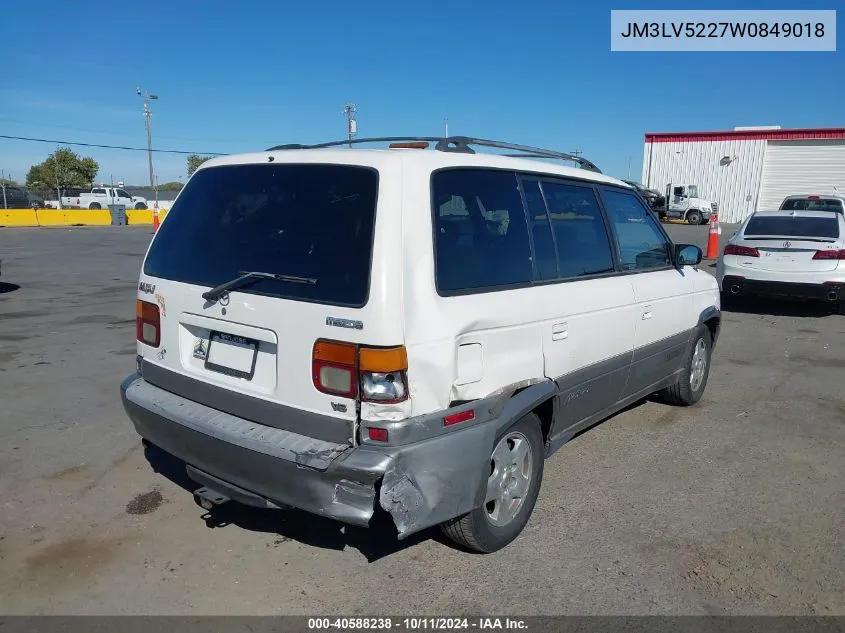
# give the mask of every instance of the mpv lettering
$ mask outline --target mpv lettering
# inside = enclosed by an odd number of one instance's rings
[[[148,442],[181,460],[204,503],[231,500],[266,508],[292,506],[353,525],[368,526],[377,512],[389,514],[401,539],[435,524],[457,543],[484,553],[500,550],[520,534],[533,511],[548,458],[577,433],[655,392],[672,405],[694,405],[704,393],[720,324],[719,292],[713,276],[683,262],[701,260],[698,247],[673,244],[636,189],[607,175],[582,156],[463,137],[435,139],[410,138],[396,147],[360,152],[343,148],[348,140],[321,147],[275,147],[269,153],[213,158],[192,175],[154,237],[143,265],[139,295],[152,286],[168,300],[169,318],[139,297],[137,310],[138,370],[121,384],[123,405],[137,432]],[[526,157],[488,155],[467,150],[491,145]],[[229,294],[225,313],[213,304],[224,287]],[[557,158],[577,163],[578,169],[550,162]]]

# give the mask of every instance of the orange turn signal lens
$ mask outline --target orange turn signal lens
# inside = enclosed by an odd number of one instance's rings
[[[368,348],[364,347],[360,348],[359,363],[360,371],[383,373],[403,371],[407,370],[408,366],[407,354],[405,346],[390,348]]]
[[[320,340],[315,343],[313,351],[313,360],[355,367],[357,346],[353,344],[332,341]]]

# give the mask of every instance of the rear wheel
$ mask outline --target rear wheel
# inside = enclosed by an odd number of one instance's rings
[[[94,202],[89,205],[89,209],[94,210],[96,210],[101,209],[101,205],[98,203]]]
[[[456,543],[478,552],[489,553],[503,548],[517,537],[528,522],[538,497],[544,466],[543,440],[539,417],[532,413],[524,417],[508,429],[495,444],[490,460],[484,504],[471,512],[441,525],[443,532]]]
[[[687,355],[684,367],[676,383],[661,391],[659,395],[668,404],[680,406],[690,406],[696,404],[702,396],[705,390],[709,374],[712,348],[712,341],[709,329],[704,325],[700,325],[697,329],[693,343]]]
[[[139,202],[135,204],[134,208],[137,210],[142,210],[147,209],[147,205],[146,204],[142,202]]]
[[[841,300],[840,300],[836,306],[836,312],[840,315],[841,315],[845,316],[845,299]]]
[[[687,215],[687,220],[688,224],[693,225],[697,225],[701,224],[701,220],[702,218],[701,213],[697,210],[690,210]]]

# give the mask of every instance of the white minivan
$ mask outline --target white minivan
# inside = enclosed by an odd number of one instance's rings
[[[368,526],[376,513],[388,513],[400,539],[433,525],[467,548],[489,553],[508,545],[526,526],[539,492],[545,460],[579,431],[656,392],[673,405],[693,405],[703,396],[721,320],[719,291],[714,277],[698,268],[702,251],[695,245],[674,245],[636,191],[581,157],[485,140],[453,137],[442,139],[368,139],[392,143],[385,149],[350,149],[322,146],[281,146],[265,152],[217,158],[204,163],[183,188],[145,254],[137,295],[137,369],[121,386],[124,408],[144,441],[182,460],[203,506],[231,501],[267,508],[293,507],[354,525]],[[474,150],[491,146],[512,152],[506,155]],[[556,164],[555,159],[575,161],[579,168]]]

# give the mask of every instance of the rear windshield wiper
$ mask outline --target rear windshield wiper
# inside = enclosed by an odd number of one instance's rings
[[[236,288],[241,287],[258,280],[270,280],[311,285],[317,285],[317,279],[280,274],[263,272],[241,272],[239,276],[227,282],[221,284],[203,293],[202,297],[209,301],[216,301],[225,293]]]

